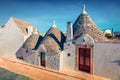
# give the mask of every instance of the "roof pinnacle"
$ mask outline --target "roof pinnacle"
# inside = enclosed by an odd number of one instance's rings
[[[55,20],[53,20],[53,24],[52,27],[57,27],[55,23]]]
[[[85,14],[87,13],[85,9],[85,3],[82,7],[82,13]]]

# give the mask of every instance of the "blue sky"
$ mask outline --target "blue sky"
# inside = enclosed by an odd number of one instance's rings
[[[120,0],[0,0],[0,26],[1,26],[7,22],[10,16],[11,17],[15,17],[26,21],[32,24],[41,32],[46,32],[51,26],[54,19],[56,22],[56,24],[60,30],[65,31],[66,31],[66,24],[69,20],[70,21],[74,23],[74,22],[80,14],[82,10],[82,5],[85,4],[86,6],[86,10],[87,12],[93,20],[101,30],[105,29],[109,29],[114,28],[115,31],[120,31]]]

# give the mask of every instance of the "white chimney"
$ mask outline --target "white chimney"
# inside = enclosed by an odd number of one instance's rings
[[[66,38],[66,42],[72,40],[73,38],[73,29],[72,22],[67,22],[67,31]]]

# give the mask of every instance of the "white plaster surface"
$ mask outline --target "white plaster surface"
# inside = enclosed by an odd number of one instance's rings
[[[63,68],[67,68],[75,70],[75,59],[76,55],[75,50],[75,45],[71,44],[69,45],[65,44],[66,47],[65,48],[63,52]],[[67,55],[70,54],[70,56]]]
[[[11,18],[7,23],[7,25],[6,23],[3,29],[0,33],[0,56],[5,56],[16,57],[15,54],[17,50],[21,47],[24,41],[24,37],[22,36],[24,36],[21,32],[17,26],[12,20]]]
[[[100,76],[109,78],[113,80],[120,80],[120,43],[95,43],[94,48],[93,54],[94,52],[93,56],[93,60],[94,68],[93,66],[94,72],[94,74]]]

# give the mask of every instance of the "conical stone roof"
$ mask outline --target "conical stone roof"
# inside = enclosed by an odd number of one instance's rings
[[[59,53],[63,50],[63,44],[65,41],[65,37],[63,33],[56,27],[52,26],[48,31],[43,39],[43,40],[40,45],[44,45],[44,46],[46,49],[48,53],[52,53],[50,52],[58,54]]]
[[[100,42],[107,41],[107,39],[97,26],[87,13],[85,10],[85,6],[84,5],[82,12],[73,25],[73,29],[74,39],[76,39],[83,34],[87,34],[91,36],[94,40],[96,42]]]
[[[41,41],[43,37],[41,35],[37,34],[33,34],[29,37],[28,38],[23,45],[23,48],[30,49],[30,50],[37,49],[37,48]]]

